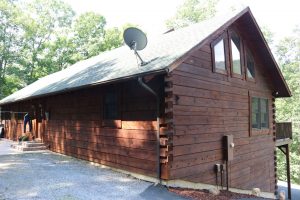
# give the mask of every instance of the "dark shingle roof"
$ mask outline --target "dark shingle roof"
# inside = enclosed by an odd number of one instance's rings
[[[156,38],[148,38],[148,45],[140,54],[145,61],[151,61],[146,65],[138,68],[136,58],[132,51],[126,46],[121,47],[107,52],[102,53],[99,55],[83,61],[81,61],[65,69],[42,78],[24,88],[1,100],[0,105],[8,103],[64,91],[78,88],[86,86],[104,83],[122,79],[147,73],[153,73],[165,70],[168,70],[168,67],[184,55],[225,24],[232,20],[249,11],[249,7],[238,13],[236,12],[225,15],[217,16],[211,19],[162,35]]]

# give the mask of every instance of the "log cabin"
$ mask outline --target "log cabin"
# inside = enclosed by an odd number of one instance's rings
[[[254,188],[260,188],[264,195],[274,196],[277,190],[276,159],[276,144],[275,99],[292,96],[289,89],[258,25],[249,8],[229,15],[221,15],[187,27],[166,33],[148,42],[148,46],[139,53],[148,64],[138,67],[136,58],[127,46],[121,47],[77,63],[63,70],[42,78],[0,101],[1,111],[1,121],[5,128],[5,137],[15,141],[23,132],[23,121],[24,113],[29,113],[32,119],[32,134],[48,145],[50,150],[121,170],[147,180],[158,180],[165,185],[198,188],[206,188],[212,185],[226,187],[233,191],[246,192]]]

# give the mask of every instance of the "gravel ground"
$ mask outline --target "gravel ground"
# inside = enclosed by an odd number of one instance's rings
[[[181,200],[186,199],[169,192],[164,186],[155,186],[151,183],[133,178],[124,174],[107,169],[91,165],[84,161],[46,151],[37,153],[21,153],[11,152],[8,150],[5,154],[2,150],[6,148],[8,141],[0,140],[0,168],[0,200],[30,200],[28,199],[39,200],[43,199],[52,200],[78,200],[82,199],[86,200],[101,199],[109,200],[120,199],[130,200],[141,199],[168,199]]]

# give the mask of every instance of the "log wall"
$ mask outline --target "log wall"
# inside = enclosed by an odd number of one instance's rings
[[[266,192],[274,192],[275,188],[274,155],[275,142],[273,134],[272,87],[268,73],[262,64],[260,55],[256,55],[254,50],[250,44],[248,46],[254,55],[256,75],[255,81],[249,81],[245,79],[233,78],[228,72],[228,75],[213,72],[212,67],[212,55],[210,43],[220,36],[224,32],[219,32],[210,37],[208,42],[189,54],[187,58],[172,71],[166,81],[170,87],[165,89],[172,95],[165,99],[169,102],[166,110],[167,116],[171,116],[169,120],[173,128],[172,134],[169,139],[172,143],[172,149],[169,153],[173,160],[168,163],[169,172],[166,178],[171,179],[180,179],[198,183],[204,183],[216,185],[215,163],[224,163],[224,154],[223,135],[234,135],[235,148],[234,149],[234,159],[229,164],[229,183],[230,187],[243,189],[250,189],[257,187]],[[269,129],[261,130],[253,130],[250,126],[250,100],[252,95],[269,99]],[[229,66],[229,59],[227,53],[227,66]],[[243,42],[247,45],[247,37]]]
[[[156,173],[157,158],[156,153],[156,101],[152,94],[139,86],[137,80],[134,80],[126,82],[103,86],[94,87],[89,89],[83,89],[75,91],[19,103],[6,106],[4,108],[16,111],[21,110],[25,110],[33,104],[36,105],[42,104],[45,112],[49,112],[49,121],[43,116],[38,127],[44,142],[50,146],[50,150],[72,156],[82,159],[133,172],[155,177]],[[103,96],[107,90],[117,90],[120,95],[120,118],[114,121],[119,126],[103,126]],[[152,87],[163,97],[163,77],[150,77],[147,83]],[[18,135],[22,134],[22,130],[15,131]],[[11,139],[16,139],[10,134],[8,134]],[[164,109],[162,104],[162,110]]]

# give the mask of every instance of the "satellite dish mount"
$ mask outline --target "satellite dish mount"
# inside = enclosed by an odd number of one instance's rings
[[[136,56],[140,61],[140,66],[144,66],[145,65],[149,63],[144,61],[143,60],[140,55],[139,56],[138,50],[142,50],[146,47],[147,43],[147,38],[145,34],[140,30],[136,28],[132,27],[125,29],[123,36],[125,42],[130,48],[130,49],[134,51],[134,53]]]

